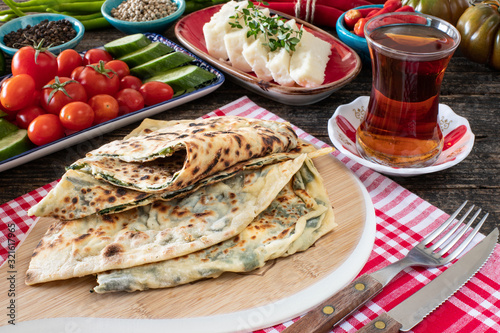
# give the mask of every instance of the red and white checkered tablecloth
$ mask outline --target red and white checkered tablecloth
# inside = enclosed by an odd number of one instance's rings
[[[368,273],[385,266],[403,257],[407,252],[436,226],[444,221],[448,215],[386,177],[351,160],[337,151],[333,154],[346,165],[362,182],[366,186],[374,205],[377,225],[374,247],[367,263],[359,274]],[[494,252],[487,263],[468,283],[412,330],[412,332],[431,333],[484,332],[500,332],[500,245],[497,245]],[[422,268],[408,268],[378,295],[331,331],[335,333],[354,332],[384,311],[389,311],[403,300],[444,271],[447,267],[426,269]],[[5,260],[13,242],[17,246],[24,238],[31,225],[35,222],[34,218],[27,216],[26,211],[50,191],[56,185],[55,181],[0,206],[0,263]],[[284,121],[271,112],[260,107],[245,96],[202,117],[234,115],[280,121]],[[281,332],[297,319],[268,328],[259,330],[254,333],[272,333]],[[299,136],[319,146],[328,145],[296,127]],[[479,241],[485,236],[477,235],[474,243]]]

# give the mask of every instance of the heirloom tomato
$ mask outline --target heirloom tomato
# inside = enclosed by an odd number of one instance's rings
[[[402,0],[403,6],[408,5],[414,8],[414,10],[426,14],[432,15],[440,18],[445,20],[453,25],[455,25],[462,14],[469,6],[469,0]]]
[[[96,65],[89,65],[85,67],[79,75],[78,80],[84,87],[87,92],[87,95],[89,98],[96,95],[101,94],[115,95],[119,91],[120,81],[118,75],[111,70],[104,68],[105,64],[102,60]]]
[[[64,137],[64,128],[60,122],[59,117],[53,114],[44,114],[35,118],[30,124],[28,128],[28,136],[31,142],[38,146],[46,144]]]
[[[49,113],[58,115],[63,106],[69,103],[77,101],[87,102],[87,94],[85,88],[78,81],[65,77],[57,77],[52,80],[44,87],[42,91],[41,106]]]
[[[472,61],[483,64],[487,64],[500,71],[500,1],[485,1],[473,5],[465,11],[458,21],[456,26],[461,35],[461,40],[460,49],[463,55]]]
[[[45,48],[41,47],[41,43],[35,47],[28,46],[23,47],[16,52],[12,58],[11,67],[12,75],[14,76],[20,74],[27,74],[34,78],[36,88],[39,89],[57,75],[58,68],[56,56],[55,56]]]

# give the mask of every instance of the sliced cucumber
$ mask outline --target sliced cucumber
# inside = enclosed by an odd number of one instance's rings
[[[105,50],[109,52],[114,58],[118,58],[130,53],[134,52],[152,43],[151,40],[141,33],[130,35],[115,40],[108,43],[104,45]]]
[[[145,63],[154,59],[165,55],[174,51],[174,49],[165,44],[158,42],[153,42],[147,46],[129,54],[127,54],[117,59],[125,61],[130,68],[135,67]]]
[[[194,58],[182,52],[173,52],[152,60],[141,65],[131,68],[130,71],[131,75],[136,76],[144,80],[155,75],[166,71],[186,64],[194,60]]]
[[[31,143],[28,137],[27,131],[24,129],[19,129],[14,132],[0,140],[0,162],[11,157],[15,156],[28,150],[31,148]]]
[[[214,79],[216,75],[206,70],[194,65],[185,65],[187,66],[178,67],[157,75],[145,80],[144,82],[157,81],[163,82],[169,84],[175,92],[183,90],[189,90],[190,88],[194,88]]]
[[[0,139],[1,139],[18,130],[18,127],[10,122],[3,118],[0,118]]]
[[[5,111],[0,110],[0,118],[3,117],[7,116],[7,113],[3,112]]]

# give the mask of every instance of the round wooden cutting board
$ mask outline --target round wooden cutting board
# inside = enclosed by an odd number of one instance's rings
[[[108,332],[130,330],[134,327],[140,327],[141,331],[158,326],[162,332],[218,332],[249,331],[279,323],[304,313],[351,281],[359,272],[366,262],[373,246],[375,227],[373,207],[366,191],[357,178],[340,162],[332,154],[315,159],[315,163],[322,176],[334,210],[337,227],[305,252],[271,261],[259,270],[244,274],[226,273],[216,279],[205,280],[179,287],[130,293],[95,294],[90,291],[96,284],[94,276],[47,283],[34,286],[25,286],[24,277],[32,252],[53,220],[46,218],[40,218],[16,253],[15,273],[10,273],[6,264],[0,270],[2,307],[4,311],[14,298],[16,328],[37,331],[46,331],[42,327],[67,330],[69,324],[72,328],[92,328],[92,332],[104,331]],[[15,276],[15,297],[8,297],[9,283],[5,282],[11,274]],[[7,326],[9,317],[4,315],[0,325]],[[61,319],[39,320],[45,318],[65,318]],[[162,319],[158,320],[141,320],[137,319]]]

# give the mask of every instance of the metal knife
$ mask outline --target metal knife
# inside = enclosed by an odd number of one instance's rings
[[[436,278],[388,312],[380,315],[357,332],[368,333],[386,333],[404,331],[408,331],[416,325],[441,304],[451,296],[467,282],[486,262],[493,251],[497,243],[499,233],[498,229],[494,229],[489,235]]]

